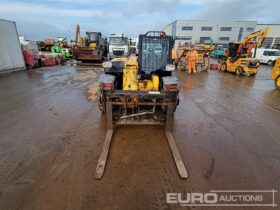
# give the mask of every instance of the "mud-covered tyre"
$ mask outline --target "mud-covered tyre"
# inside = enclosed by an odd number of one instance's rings
[[[220,71],[225,72],[227,71],[227,66],[225,62],[224,62],[221,64]]]
[[[275,86],[277,90],[280,90],[280,74],[275,80]]]
[[[242,75],[244,71],[242,67],[238,66],[240,67],[237,67],[235,72],[237,76],[238,76]]]

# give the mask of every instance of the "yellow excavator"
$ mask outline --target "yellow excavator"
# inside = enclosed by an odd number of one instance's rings
[[[252,76],[257,75],[260,60],[256,58],[255,57],[257,48],[261,47],[262,44],[266,37],[269,32],[269,28],[265,28],[265,29],[252,33],[245,37],[244,40],[238,42],[230,43],[229,42],[228,53],[228,57],[226,61],[221,64],[220,70],[223,72],[235,72],[237,76],[241,75],[244,73],[246,73]],[[254,49],[253,57],[251,54],[252,49]]]
[[[127,58],[117,58],[103,63],[104,73],[99,79],[100,87],[100,93],[99,106],[101,110],[106,113],[106,117],[107,131],[103,147],[96,170],[95,176],[98,180],[103,176],[113,134],[114,128],[121,125],[162,125],[165,129],[166,138],[169,144],[179,174],[181,178],[187,178],[188,174],[171,132],[174,113],[179,102],[179,86],[177,78],[171,75],[175,68],[172,62],[172,50],[173,40],[171,36],[167,36],[164,32],[152,31],[139,36],[139,52],[138,57],[132,55]]]

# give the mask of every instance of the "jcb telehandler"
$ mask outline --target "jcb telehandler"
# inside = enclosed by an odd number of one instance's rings
[[[259,59],[255,58],[256,54],[256,49],[261,46],[263,42],[269,31],[269,28],[266,28],[263,30],[252,33],[245,37],[243,41],[233,43],[229,43],[228,52],[228,57],[226,61],[221,64],[220,70],[223,72],[235,72],[237,76],[241,75],[244,73],[254,76],[257,74],[259,65]],[[253,56],[251,56],[251,52],[254,47],[255,50]]]
[[[171,52],[173,43],[172,37],[167,35],[163,32],[155,32],[153,31],[139,36],[139,57],[132,55],[127,58],[116,58],[109,62],[104,62],[103,66],[105,70],[105,74],[101,75],[99,82],[100,84],[100,98],[99,105],[102,111],[106,112],[106,117],[107,131],[103,147],[96,170],[95,177],[99,179],[103,176],[106,162],[113,134],[114,128],[119,125],[163,125],[165,128],[165,133],[176,164],[179,174],[183,178],[187,178],[188,174],[171,132],[173,121],[173,114],[179,102],[179,91],[177,78],[172,76],[172,71],[176,69],[172,62]]]

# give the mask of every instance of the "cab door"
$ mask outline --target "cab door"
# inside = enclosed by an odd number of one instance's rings
[[[263,63],[267,63],[269,59],[269,51],[264,50],[262,53],[262,55],[260,57],[260,62]]]

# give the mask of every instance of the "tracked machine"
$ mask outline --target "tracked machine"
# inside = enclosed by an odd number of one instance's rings
[[[106,60],[107,52],[107,43],[105,39],[102,36],[101,32],[86,32],[86,37],[82,38],[80,35],[80,29],[79,25],[77,25],[76,30],[76,46],[72,48],[73,52],[73,55],[75,60],[80,61],[86,63],[95,63],[102,62]]]
[[[179,102],[179,91],[177,78],[172,76],[172,71],[176,69],[172,62],[171,52],[173,43],[172,37],[167,35],[163,32],[149,32],[139,36],[139,58],[133,55],[126,58],[116,58],[109,62],[104,62],[103,65],[105,73],[99,78],[100,88],[100,95],[99,104],[100,108],[106,115],[106,119],[107,131],[102,150],[95,173],[95,177],[99,180],[103,176],[111,142],[115,127],[122,125],[159,125],[164,126],[166,136],[176,164],[180,177],[187,178],[188,174],[171,132],[174,113]]]

